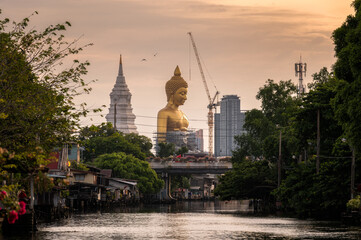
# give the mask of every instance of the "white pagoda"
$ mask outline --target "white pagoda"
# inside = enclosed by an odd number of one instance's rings
[[[120,54],[119,70],[117,78],[114,86],[110,95],[110,105],[109,112],[106,116],[106,121],[111,122],[116,129],[126,134],[131,133],[138,133],[135,124],[135,120],[136,116],[133,114],[131,104],[131,98],[132,94],[131,94],[125,81],[125,78],[123,74],[122,59]]]

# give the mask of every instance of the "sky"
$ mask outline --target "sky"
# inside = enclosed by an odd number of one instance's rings
[[[89,107],[95,108],[106,105],[102,113],[90,114],[80,122],[84,126],[105,122],[105,116],[108,112],[110,101],[109,95],[115,83],[119,65],[119,55],[122,55],[124,73],[126,82],[132,94],[132,107],[139,134],[152,138],[156,128],[156,120],[157,112],[166,105],[165,83],[173,76],[175,66],[179,66],[183,77],[188,83],[188,99],[181,109],[190,119],[190,128],[203,129],[206,149],[208,140],[207,111],[208,99],[190,41],[187,32],[192,32],[201,58],[203,68],[210,93],[213,97],[217,89],[222,95],[238,95],[241,100],[241,110],[260,109],[260,103],[255,97],[259,89],[271,78],[276,82],[291,79],[296,85],[299,81],[294,72],[294,64],[300,60],[308,64],[304,85],[312,81],[312,74],[317,72],[323,67],[331,68],[334,61],[334,46],[331,38],[332,32],[343,23],[348,15],[354,13],[350,0],[188,0],[169,0],[165,1],[153,0],[31,0],[0,0],[1,19],[7,17],[18,22],[36,11],[40,14],[31,17],[30,26],[40,30],[49,25],[69,21],[72,25],[65,34],[68,40],[80,38],[78,45],[94,43],[79,55],[80,60],[89,60],[91,64],[86,80],[98,80],[91,84],[93,91],[76,99],[76,103],[86,102]]]

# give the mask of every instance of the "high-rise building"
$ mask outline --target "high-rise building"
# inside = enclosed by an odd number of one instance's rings
[[[220,103],[220,113],[216,113],[214,116],[215,126],[214,134],[215,138],[214,143],[215,149],[214,153],[216,157],[223,156],[232,156],[232,151],[235,150],[236,146],[234,139],[234,136],[241,135],[245,132],[243,128],[245,117],[245,113],[240,111],[240,98],[236,95],[224,95]]]
[[[120,59],[119,66],[118,75],[116,79],[116,82],[110,94],[110,103],[109,112],[106,116],[107,122],[111,122],[117,130],[127,134],[130,133],[138,133],[135,124],[135,120],[136,116],[132,113],[131,98],[132,94],[131,94],[125,81],[125,76],[124,78],[123,72],[122,59],[120,54]]]
[[[201,152],[205,151],[204,150],[204,146],[203,133],[203,129],[198,129],[200,130],[195,131],[195,135],[197,148],[196,149]]]

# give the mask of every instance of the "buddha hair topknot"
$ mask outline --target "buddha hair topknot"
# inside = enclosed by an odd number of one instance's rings
[[[188,85],[186,81],[181,77],[181,73],[179,67],[177,66],[174,72],[174,76],[166,83],[165,88],[167,97],[167,101],[169,101],[170,97],[181,87],[188,88]]]

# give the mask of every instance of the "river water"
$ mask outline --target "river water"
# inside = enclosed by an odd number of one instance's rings
[[[111,239],[226,239],[361,239],[361,228],[344,226],[336,222],[329,222],[305,220],[300,220],[292,218],[268,217],[261,217],[250,214],[243,214],[247,207],[238,201],[217,203],[211,202],[185,202],[174,205],[160,205],[132,208],[118,208],[114,212],[102,213],[77,214],[68,219],[55,223],[38,226],[39,231],[31,239],[47,240],[64,239],[100,239],[104,240]]]

